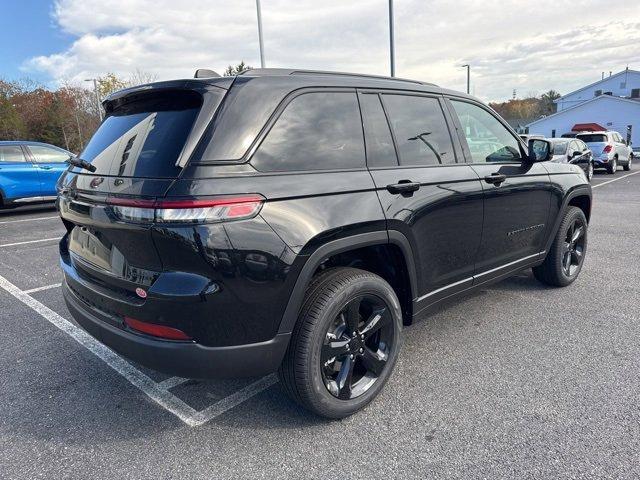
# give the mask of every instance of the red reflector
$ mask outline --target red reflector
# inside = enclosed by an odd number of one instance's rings
[[[154,324],[141,321],[125,316],[124,319],[126,325],[131,328],[142,333],[165,339],[178,340],[191,340],[192,338],[187,335],[182,331],[178,329],[161,325]]]

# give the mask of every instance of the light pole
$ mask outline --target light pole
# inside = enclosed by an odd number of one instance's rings
[[[261,7],[260,0],[256,0],[257,16],[258,30],[259,42],[260,58],[261,68],[265,68],[264,50],[263,39],[262,24],[261,11]]]
[[[470,65],[468,64],[462,65],[462,67],[463,68],[465,68],[466,66],[467,72],[467,94],[470,94]]]
[[[92,78],[90,79],[86,79],[83,81],[88,82],[93,82],[95,98],[96,100],[96,104],[100,120],[101,122],[103,118],[103,117],[100,99],[98,88],[98,83],[96,78]]]
[[[393,4],[393,0],[389,0],[389,24],[390,46],[390,67],[391,77],[395,77],[395,56],[394,33],[394,23]]]

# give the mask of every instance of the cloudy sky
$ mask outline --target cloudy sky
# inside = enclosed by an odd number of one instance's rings
[[[396,0],[396,75],[430,81],[458,90],[465,90],[465,71],[459,65],[472,64],[472,92],[486,101],[508,99],[515,88],[519,97],[553,88],[563,93],[599,79],[602,71],[618,71],[628,66],[640,70],[640,1],[636,0],[457,0]],[[159,79],[190,77],[198,66],[219,71],[242,60],[253,66],[259,66],[255,0],[218,1],[214,0],[0,0],[5,5],[0,25],[0,77],[31,76],[50,85],[66,80],[76,81],[110,72],[126,76],[137,69],[156,74]],[[385,75],[389,73],[387,0],[320,1],[304,0],[262,0],[266,66],[350,71]]]

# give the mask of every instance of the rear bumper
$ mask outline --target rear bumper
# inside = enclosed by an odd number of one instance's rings
[[[257,343],[219,347],[208,347],[192,342],[182,342],[159,340],[145,335],[132,333],[113,319],[102,318],[103,314],[90,306],[77,297],[65,282],[63,286],[63,293],[67,306],[73,317],[82,328],[98,340],[123,356],[146,367],[168,374],[188,378],[228,378],[261,376],[277,371],[289,343],[290,333],[278,334],[271,340]]]

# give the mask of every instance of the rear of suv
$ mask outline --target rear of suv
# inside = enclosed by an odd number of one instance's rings
[[[558,287],[572,283],[581,271],[586,251],[592,192],[581,169],[577,165],[552,163],[549,141],[534,139],[527,146],[496,113],[472,97],[420,82],[349,74],[269,69],[253,70],[234,78],[208,78],[156,83],[117,92],[105,100],[106,119],[59,185],[58,209],[68,232],[59,244],[65,301],[77,322],[99,340],[134,361],[169,374],[201,378],[256,376],[278,371],[284,389],[299,403],[322,416],[339,419],[364,407],[379,393],[393,370],[401,345],[401,329],[446,300],[531,267],[539,280]]]
[[[576,135],[576,138],[584,141],[592,152],[595,168],[605,168],[609,174],[614,174],[619,166],[622,166],[625,171],[630,171],[633,159],[633,150],[626,142],[618,132],[612,131],[600,131],[598,132],[580,133]]]

